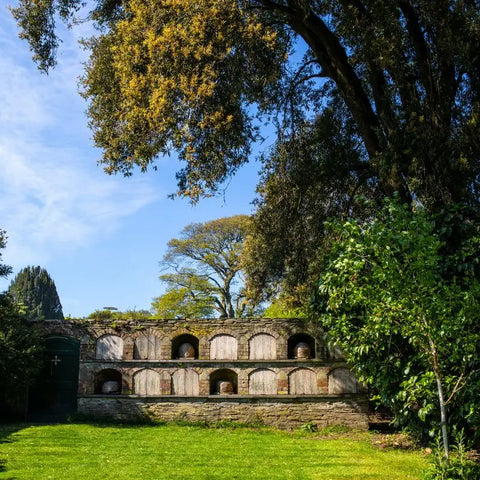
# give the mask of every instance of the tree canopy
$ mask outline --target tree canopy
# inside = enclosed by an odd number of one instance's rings
[[[248,267],[251,295],[260,295],[268,287],[284,289],[290,297],[305,302],[309,282],[318,275],[319,255],[326,248],[323,221],[330,216],[369,215],[353,200],[358,193],[375,200],[398,192],[405,202],[414,198],[431,211],[440,211],[452,203],[463,203],[478,212],[480,160],[479,100],[480,86],[480,6],[474,0],[400,0],[393,2],[373,0],[180,0],[92,0],[86,3],[81,0],[19,0],[13,12],[41,70],[53,68],[59,41],[55,22],[59,19],[72,24],[80,18],[89,20],[98,27],[98,35],[83,41],[90,55],[81,84],[83,94],[89,102],[89,117],[96,145],[104,151],[101,161],[107,172],[131,174],[136,165],[145,171],[158,156],[176,149],[184,167],[177,173],[178,193],[195,200],[215,192],[221,183],[249,159],[252,142],[261,138],[261,123],[273,119],[277,127],[277,141],[271,150],[264,151],[252,240],[246,249],[253,255]]]
[[[435,224],[437,218],[427,214],[423,208],[412,210],[409,206],[390,201],[375,217],[363,222],[352,220],[334,223],[332,227],[336,242],[322,275],[319,290],[320,321],[330,337],[344,352],[348,361],[381,402],[391,407],[398,423],[413,427],[415,431],[429,430],[441,424],[447,453],[447,424],[475,432],[480,424],[480,411],[478,407],[480,329],[479,322],[480,286],[476,272],[479,235],[473,236],[452,255],[445,252],[445,246]],[[452,210],[450,224],[461,219],[461,210]],[[445,275],[454,266],[455,274]]]
[[[479,150],[479,88],[480,10],[477,2],[434,0],[383,2],[375,0],[341,0],[334,2],[303,0],[140,0],[98,0],[89,2],[90,14],[78,13],[84,4],[83,0],[20,0],[13,12],[41,69],[47,70],[55,65],[55,53],[59,43],[55,23],[58,18],[74,24],[76,14],[91,19],[99,28],[99,35],[84,41],[91,54],[83,80],[83,93],[90,103],[89,114],[96,144],[104,150],[102,161],[108,171],[130,173],[135,164],[145,170],[157,155],[177,150],[186,167],[178,174],[179,192],[195,199],[216,189],[219,183],[248,159],[251,141],[257,137],[255,116],[281,112],[285,121],[279,130],[295,137],[299,124],[322,113],[336,95],[344,102],[347,117],[352,121],[364,151],[359,161],[349,164],[346,174],[361,174],[365,182],[377,182],[384,193],[399,192],[405,200],[412,195],[433,207],[459,201],[476,203],[478,198]],[[304,52],[302,61],[295,62],[297,52]]]
[[[362,146],[356,137],[353,122],[345,117],[345,110],[340,103],[326,110],[313,123],[305,122],[294,137],[278,143],[266,158],[260,184],[257,190],[256,208],[252,223],[252,233],[247,242],[245,267],[250,294],[255,297],[269,296],[281,289],[286,301],[294,308],[308,303],[319,275],[324,254],[328,249],[330,239],[324,225],[325,219],[343,217],[349,215],[359,218],[368,217],[372,208],[355,199],[360,195],[374,201],[382,196],[377,182],[370,182],[365,178],[366,172],[351,172],[351,166],[362,161]]]
[[[220,317],[228,318],[245,315],[253,306],[248,301],[241,276],[241,265],[243,246],[249,231],[250,219],[246,214],[218,219],[203,223],[195,223],[188,225],[182,230],[180,238],[175,238],[169,241],[167,251],[161,263],[163,267],[171,272],[161,275],[160,279],[168,285],[167,293],[155,299],[154,308],[168,306],[169,314],[175,313],[174,317],[186,314],[209,314],[215,310]]]
[[[167,291],[162,296],[156,297],[152,303],[152,308],[154,315],[160,318],[208,318],[214,316],[215,312],[215,290],[209,280],[201,276],[192,269],[182,268],[179,273],[162,275],[161,280],[167,284]]]
[[[38,266],[28,266],[21,270],[12,281],[9,287],[8,291],[16,303],[22,304],[26,310],[26,315],[30,320],[49,319],[64,319],[62,307],[54,282],[46,270]]]

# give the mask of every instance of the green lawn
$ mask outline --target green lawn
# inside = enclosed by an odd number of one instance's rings
[[[380,479],[391,480],[419,479],[421,471],[425,466],[425,460],[419,452],[392,450],[382,450],[372,445],[370,434],[352,434],[352,438],[323,438],[310,434],[289,433],[266,429],[229,428],[213,429],[189,426],[122,426],[75,424],[58,425],[14,425],[0,426],[0,479],[29,479],[80,480],[113,479],[117,480],[210,479],[290,479],[294,480],[321,479],[329,480],[344,479]]]

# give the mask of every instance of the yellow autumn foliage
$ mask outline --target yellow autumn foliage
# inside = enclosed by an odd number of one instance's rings
[[[145,168],[155,155],[167,151],[171,146],[182,151],[180,157],[188,162],[188,173],[184,182],[193,184],[185,190],[192,192],[193,185],[203,175],[199,172],[207,161],[214,165],[212,179],[205,181],[205,188],[195,186],[200,195],[218,180],[226,176],[227,169],[219,159],[227,154],[239,157],[234,163],[245,161],[247,153],[247,139],[252,136],[251,117],[243,107],[245,85],[257,82],[253,90],[259,91],[267,85],[266,77],[272,84],[278,80],[280,73],[278,65],[283,61],[284,52],[278,53],[277,33],[258,18],[258,13],[245,11],[235,0],[130,0],[124,4],[125,15],[109,32],[96,40],[83,82],[86,97],[93,99],[90,110],[96,142],[106,150],[103,162],[111,173],[122,169],[125,173],[135,163]],[[256,60],[251,61],[251,52],[262,52]],[[226,153],[224,145],[234,139],[230,151]],[[268,62],[269,57],[276,61]]]

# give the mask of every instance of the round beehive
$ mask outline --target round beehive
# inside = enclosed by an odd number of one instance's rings
[[[294,357],[297,359],[307,359],[311,358],[311,351],[310,347],[307,343],[303,342],[300,342],[295,346],[294,351]]]
[[[181,344],[178,350],[178,358],[195,358],[195,350],[193,346],[189,343],[185,343]]]
[[[115,394],[120,393],[120,385],[118,381],[107,381],[105,382],[104,382],[101,389],[101,393],[106,394]]]
[[[233,388],[233,384],[231,381],[225,380],[221,380],[217,382],[217,390],[218,394],[223,395],[227,395],[232,394],[234,393]]]

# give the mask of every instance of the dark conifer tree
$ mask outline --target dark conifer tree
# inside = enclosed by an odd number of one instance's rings
[[[17,303],[23,304],[26,308],[26,317],[32,320],[45,319],[64,319],[62,307],[55,284],[47,271],[39,266],[28,266],[20,271],[10,285],[9,292]]]

